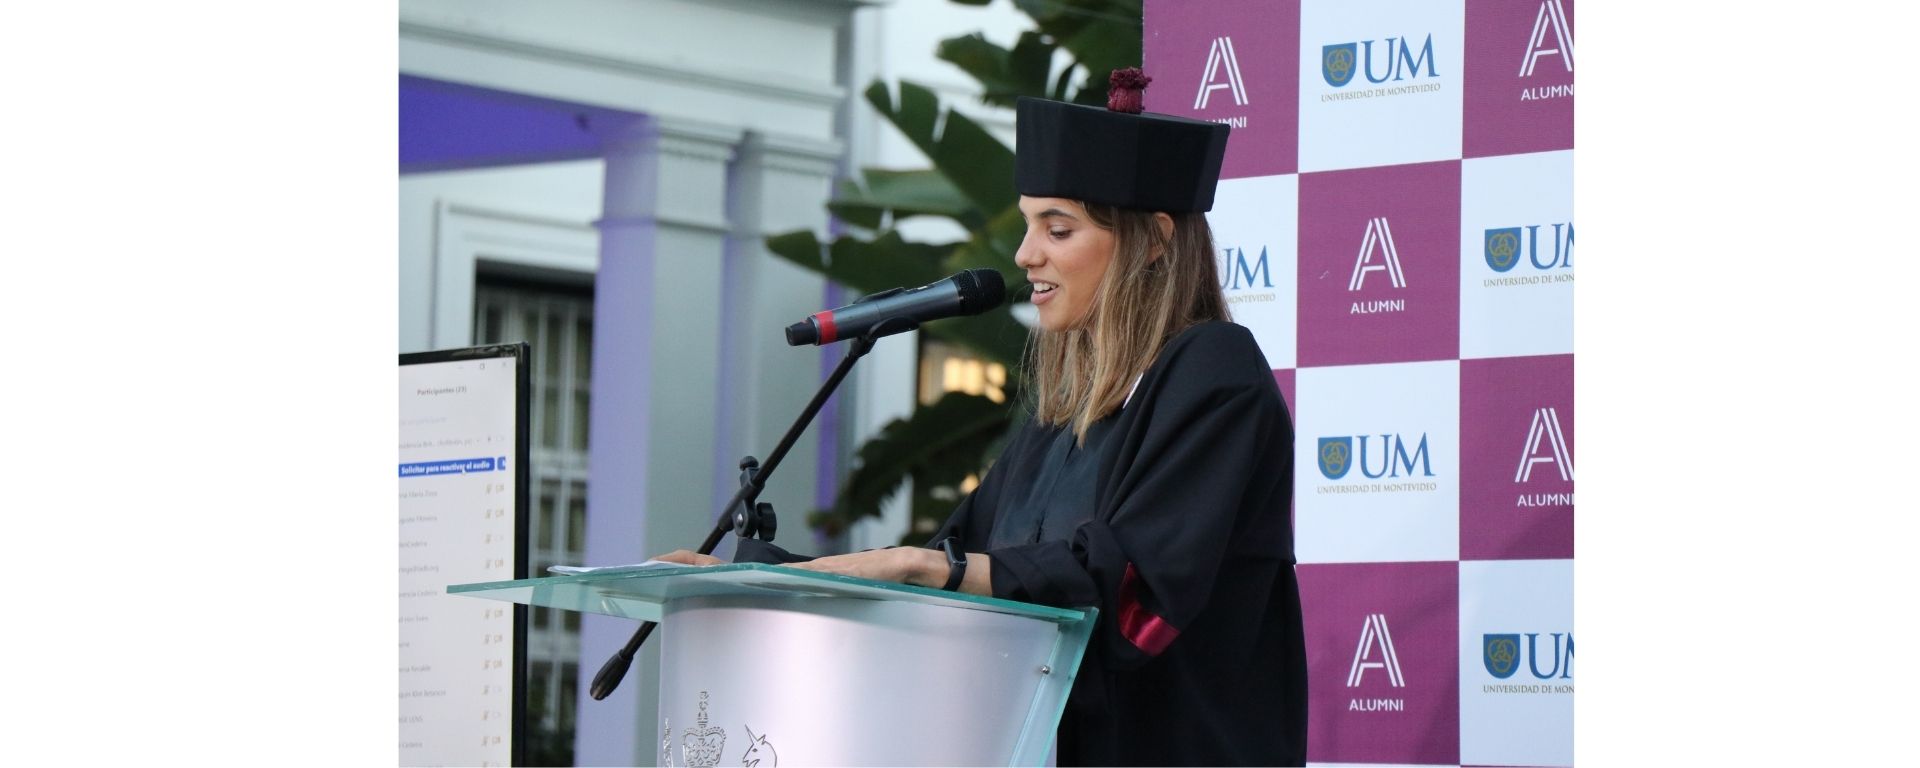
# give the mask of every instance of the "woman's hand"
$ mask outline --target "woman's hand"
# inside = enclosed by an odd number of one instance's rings
[[[785,564],[791,568],[858,577],[878,581],[900,582],[920,586],[938,588],[944,585],[948,569],[943,553],[933,550],[914,547],[897,547],[888,549],[878,549],[815,559],[811,561]]]
[[[719,558],[683,549],[681,549],[653,558],[656,560],[694,566],[720,565],[727,562]]]

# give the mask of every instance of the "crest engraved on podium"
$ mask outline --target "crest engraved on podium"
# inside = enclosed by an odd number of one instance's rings
[[[695,727],[685,729],[682,736],[682,757],[687,768],[710,768],[717,765],[721,759],[726,737],[724,729],[710,726],[708,714],[708,692],[701,691]]]
[[[663,768],[670,768],[674,767],[672,748],[673,733],[669,718],[664,718],[660,732],[661,736],[659,758],[659,765]]]
[[[778,768],[778,755],[772,744],[768,741],[766,733],[758,734],[754,733],[750,726],[744,726],[748,740],[748,746],[741,756],[741,768],[760,768],[763,761],[767,764],[765,768]]]

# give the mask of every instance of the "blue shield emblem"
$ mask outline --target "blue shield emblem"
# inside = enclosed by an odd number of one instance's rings
[[[1485,259],[1488,266],[1496,272],[1506,273],[1516,264],[1518,255],[1520,227],[1492,229],[1485,230]]]
[[[1333,87],[1342,87],[1350,82],[1355,70],[1357,44],[1353,43],[1323,46],[1322,70],[1325,81]]]
[[[1320,470],[1326,478],[1336,480],[1342,478],[1351,469],[1352,441],[1351,436],[1333,437],[1320,437],[1318,454]]]
[[[1518,634],[1483,634],[1483,662],[1488,672],[1498,679],[1505,679],[1511,677],[1517,669],[1518,653]]]

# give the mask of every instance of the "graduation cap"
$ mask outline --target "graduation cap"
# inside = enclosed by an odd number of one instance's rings
[[[1211,209],[1230,129],[1227,125],[1141,111],[1141,92],[1151,80],[1135,67],[1112,72],[1107,109],[1027,97],[1019,98],[1016,108],[1016,186],[1020,194],[1037,197],[1059,197],[1146,211],[1203,212]]]

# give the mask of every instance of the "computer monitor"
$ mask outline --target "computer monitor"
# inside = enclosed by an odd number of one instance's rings
[[[399,765],[517,765],[525,762],[526,607],[447,596],[446,585],[528,577],[530,399],[529,344],[517,343],[399,355],[398,495]]]

